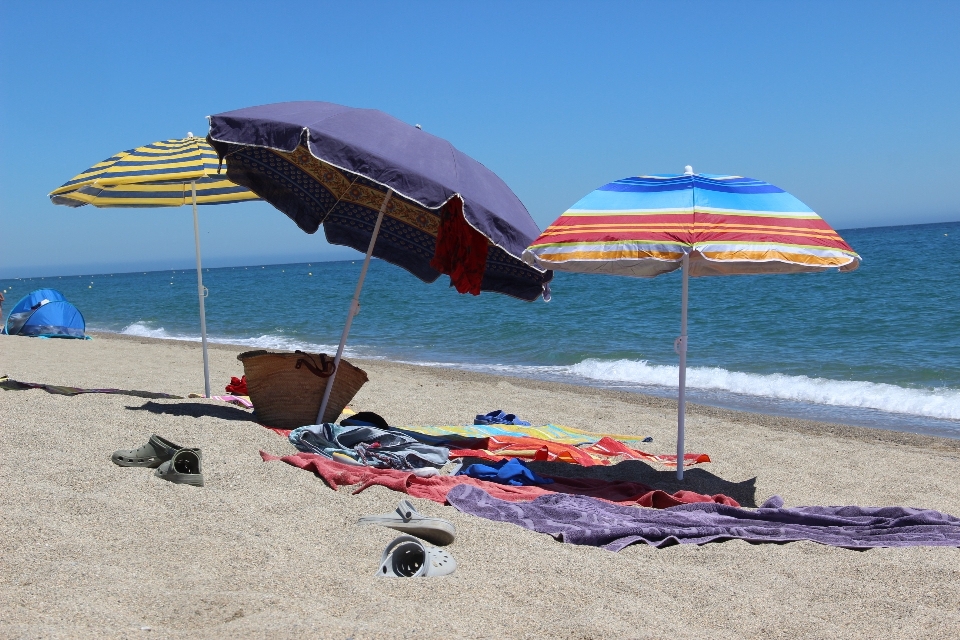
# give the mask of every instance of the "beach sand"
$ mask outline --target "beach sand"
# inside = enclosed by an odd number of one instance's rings
[[[397,533],[388,529],[355,527],[358,516],[391,511],[401,495],[377,486],[354,496],[350,488],[333,491],[314,475],[280,462],[263,463],[258,452],[293,453],[293,447],[283,438],[251,421],[249,413],[214,400],[150,400],[120,395],[91,394],[69,397],[31,391],[0,391],[0,513],[0,638],[166,637],[507,638],[960,638],[960,550],[947,548],[874,549],[862,553],[807,543],[752,545],[739,541],[658,549],[636,544],[618,553],[556,542],[551,536],[462,514],[452,507],[414,499],[420,511],[455,522],[459,538],[449,549],[459,565],[455,575],[434,579],[382,579],[374,576],[383,548]],[[724,492],[750,507],[777,493],[788,505],[909,505],[960,514],[960,441],[689,406],[686,450],[709,453],[714,462],[689,469],[682,487],[705,493]],[[669,454],[675,448],[675,401],[627,393],[375,361],[356,361],[371,377],[351,406],[380,413],[392,424],[467,424],[475,414],[503,408],[535,423],[553,422],[590,430],[654,436],[647,450]],[[0,337],[0,372],[18,380],[87,387],[119,387],[185,395],[202,391],[200,344],[100,335],[90,342]],[[151,470],[116,467],[109,459],[114,449],[138,447],[153,433],[203,450],[206,487],[175,485],[156,478]],[[599,469],[557,464],[536,466],[543,473],[637,479],[672,492],[681,486],[667,467],[630,462]],[[211,378],[217,390],[243,369],[235,357],[243,347],[212,345]]]

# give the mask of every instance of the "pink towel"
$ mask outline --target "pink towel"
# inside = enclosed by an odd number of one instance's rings
[[[537,486],[517,486],[503,485],[460,475],[454,476],[445,475],[422,478],[408,471],[347,465],[316,454],[303,453],[279,457],[260,451],[263,461],[281,460],[291,465],[316,473],[334,490],[343,485],[362,485],[353,493],[358,493],[371,486],[378,485],[416,497],[429,499],[439,503],[446,503],[446,495],[453,487],[465,484],[478,486],[495,498],[511,502],[531,501],[540,496],[556,493],[573,494],[592,497],[616,504],[649,507],[661,509],[689,503],[707,502],[739,507],[739,503],[727,496],[720,494],[709,496],[683,490],[670,494],[639,483],[621,481],[615,482],[596,479],[576,479],[553,477],[549,489]]]

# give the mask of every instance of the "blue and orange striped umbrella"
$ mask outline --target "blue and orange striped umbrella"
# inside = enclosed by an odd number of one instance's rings
[[[75,207],[89,204],[99,208],[126,207],[177,207],[192,203],[193,208],[200,316],[204,369],[205,396],[210,397],[210,388],[204,301],[206,293],[202,277],[197,205],[229,204],[260,199],[253,192],[226,179],[225,172],[221,176],[218,156],[205,139],[188,134],[187,138],[157,142],[118,153],[79,174],[48,195],[54,204]]]
[[[860,266],[860,256],[821,218],[797,198],[772,184],[742,176],[695,174],[689,166],[684,174],[648,175],[617,180],[595,190],[568,209],[535,240],[522,255],[526,262],[541,269],[647,277],[683,269],[681,333],[675,344],[680,360],[678,422],[678,460],[683,460],[687,334],[686,329],[688,276],[813,272],[834,268],[849,272]],[[682,479],[683,467],[678,464],[678,477]]]
[[[818,271],[830,268],[854,270],[861,259],[823,219],[792,195],[768,183],[748,177],[694,174],[629,177],[604,185],[577,202],[544,231],[528,248],[524,259],[540,267],[560,270],[651,277],[681,268],[685,255],[689,259],[691,276]]]

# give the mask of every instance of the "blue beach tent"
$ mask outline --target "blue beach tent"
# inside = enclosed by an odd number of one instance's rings
[[[50,338],[86,338],[84,318],[77,308],[67,300],[59,291],[52,289],[39,289],[22,298],[12,309],[6,320],[2,333],[9,335],[15,335]]]

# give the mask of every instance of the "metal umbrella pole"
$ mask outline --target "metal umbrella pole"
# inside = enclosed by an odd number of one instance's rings
[[[204,375],[204,397],[209,398],[211,394],[208,357],[207,337],[205,319],[205,306],[204,302],[207,292],[202,281],[202,270],[196,190],[196,183],[194,180],[191,184],[196,255],[199,306],[202,344]]]
[[[373,251],[387,206],[393,194],[393,190],[388,188],[386,195],[380,208],[379,212],[368,247],[355,292],[351,302],[347,318],[334,360],[334,371],[328,379],[316,423],[321,425],[329,399],[353,319],[359,311],[359,300],[364,281],[366,276]]]
[[[677,479],[682,481],[684,472],[683,468],[684,460],[685,398],[686,365],[687,343],[687,322],[689,263],[689,253],[685,252],[682,259],[682,294],[681,317],[681,335],[675,340],[675,350],[679,356],[679,379],[678,412],[677,457]]]

